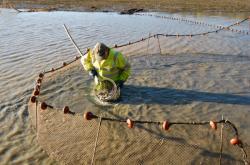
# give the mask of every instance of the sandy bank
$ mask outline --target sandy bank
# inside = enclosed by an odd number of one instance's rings
[[[5,1],[2,3],[2,7],[11,5],[17,8],[24,8],[45,10],[48,9],[62,10],[79,11],[102,11],[106,12],[111,11],[120,11],[127,10],[133,8],[141,8],[147,11],[153,11],[176,12],[227,12],[231,13],[245,12],[250,13],[250,5],[249,0],[233,0],[235,1],[227,0],[220,0],[222,1],[214,0],[201,1],[199,0],[188,0],[190,1],[182,0],[173,0],[169,1],[159,0],[158,1],[152,0],[144,0],[146,1],[138,0],[107,0],[103,1],[99,0],[92,1],[82,0],[78,0],[66,1],[56,0],[52,1],[48,0],[36,0],[38,1],[26,0],[22,1],[18,0],[13,0],[11,1]]]

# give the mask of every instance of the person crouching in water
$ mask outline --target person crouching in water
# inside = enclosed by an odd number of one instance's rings
[[[130,75],[131,73],[131,69],[130,65],[127,60],[123,55],[121,52],[116,51],[102,43],[97,43],[93,49],[94,50],[88,50],[87,54],[81,58],[81,62],[85,70],[89,72],[89,75],[93,78],[98,77],[98,79],[101,79],[102,77],[106,77],[111,79],[116,83],[117,87],[122,88],[124,84]]]

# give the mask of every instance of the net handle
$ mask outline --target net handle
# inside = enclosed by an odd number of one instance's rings
[[[63,25],[65,30],[68,36],[75,47],[80,55],[81,56],[83,57],[83,55],[79,48],[73,39],[68,30],[68,29],[64,23]]]

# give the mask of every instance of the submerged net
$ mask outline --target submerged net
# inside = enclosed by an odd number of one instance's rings
[[[119,105],[112,105],[111,110],[102,108],[96,109],[87,102],[91,99],[89,88],[90,82],[84,73],[78,56],[76,59],[70,62],[64,63],[62,67],[54,68],[39,75],[33,94],[29,103],[29,111],[33,127],[35,128],[37,135],[38,142],[47,153],[51,157],[64,164],[165,164],[249,164],[250,146],[244,143],[245,138],[238,141],[240,137],[237,129],[234,124],[229,121],[224,119],[210,123],[209,121],[186,121],[180,118],[173,118],[168,121],[157,121],[145,120],[127,119],[130,117],[119,115],[123,109],[119,109]],[[151,79],[150,75],[159,74],[167,66],[162,64],[168,60],[165,55],[197,52],[207,52],[211,50],[197,46],[200,42],[204,42],[203,37],[220,31],[227,30],[227,28],[219,29],[207,33],[180,35],[162,35],[164,34],[150,35],[140,40],[123,45],[115,45],[114,48],[120,51],[127,56],[130,62],[136,71],[134,78],[130,79],[128,84],[145,84]],[[164,89],[164,76],[159,76],[154,80],[155,90],[148,93],[143,88],[139,88],[142,92],[143,99],[135,96],[139,93],[138,88],[130,89],[127,87],[134,96],[129,95],[126,99],[121,100],[118,104],[135,103],[130,107],[132,108],[139,102],[146,104],[152,104],[153,97],[160,96],[156,102],[160,105],[170,100],[170,96],[163,95]],[[174,105],[189,102],[188,96],[181,100],[172,100]],[[220,51],[221,47],[215,44],[207,47],[213,47],[215,51]],[[228,97],[225,102],[239,102],[239,100]],[[144,75],[149,75],[148,78],[142,79],[136,77],[137,74]],[[191,40],[197,43],[187,46],[187,43]],[[69,99],[71,97],[79,98],[73,101]],[[185,63],[186,58],[183,58],[181,65]],[[219,99],[210,97],[209,101]],[[125,98],[128,94],[125,91],[123,95]],[[242,105],[249,105],[246,100]],[[143,69],[138,64],[143,64]],[[217,38],[211,38],[211,40],[217,40]],[[169,45],[177,45],[170,48]],[[86,111],[91,111],[95,114],[89,113]],[[145,118],[140,116],[137,119]],[[196,40],[191,39],[196,36]],[[185,37],[185,39],[180,39],[180,37]],[[177,48],[182,46],[182,50]],[[166,91],[171,95],[171,91]]]

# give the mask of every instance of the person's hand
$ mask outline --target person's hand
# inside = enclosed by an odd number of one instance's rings
[[[93,80],[96,75],[97,77],[97,71],[95,69],[91,69],[93,70],[89,71],[89,75]]]
[[[116,83],[118,87],[122,88],[124,84],[124,81],[120,80],[119,79]]]

